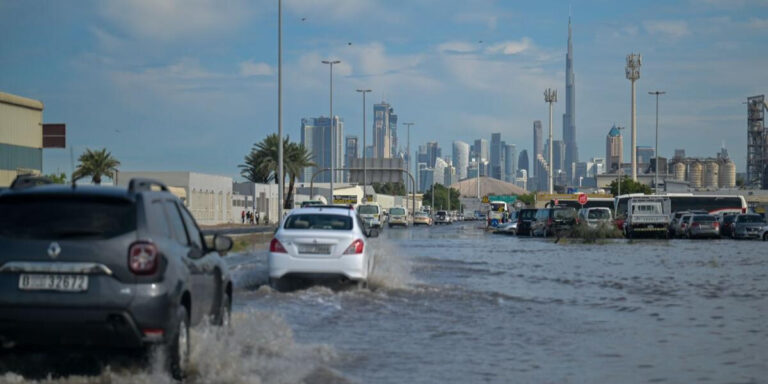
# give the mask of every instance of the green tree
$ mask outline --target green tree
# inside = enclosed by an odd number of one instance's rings
[[[623,176],[621,180],[621,194],[640,193],[647,194],[651,194],[652,190],[650,186],[634,181],[627,176]],[[618,190],[618,184],[617,180],[611,181],[610,189],[612,195],[617,196],[619,191]]]
[[[67,178],[66,173],[62,172],[58,173],[54,173],[46,175],[44,176],[49,179],[54,183],[57,184],[66,184],[67,180]]]
[[[518,195],[517,197],[518,201],[522,202],[524,204],[529,207],[533,207],[535,204],[535,194],[531,193],[530,194]]]
[[[259,143],[254,144],[251,151],[244,159],[244,164],[240,164],[241,174],[246,180],[256,183],[263,183],[278,182],[278,164],[279,138],[277,134],[271,134]],[[305,167],[316,166],[311,160],[311,154],[302,144],[292,143],[287,135],[283,140],[284,160],[284,176],[289,176],[289,188],[284,203],[284,208],[288,209],[292,207],[296,179]]]
[[[376,193],[399,196],[403,196],[406,195],[406,191],[405,186],[402,182],[389,182],[385,183],[373,183],[372,186]]]
[[[434,191],[435,195],[433,211],[436,210],[443,209],[447,210],[449,207],[449,192],[450,194],[450,210],[459,210],[460,206],[460,201],[459,199],[460,195],[459,191],[453,188],[448,188],[440,184],[434,184]],[[433,189],[431,187],[423,196],[422,204],[427,206],[431,205]]]
[[[104,147],[103,149],[93,151],[89,148],[78,158],[79,164],[72,177],[74,181],[90,176],[93,183],[99,186],[104,176],[114,180],[114,176],[120,163],[118,160],[113,157]]]

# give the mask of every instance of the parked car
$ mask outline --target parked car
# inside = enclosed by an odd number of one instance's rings
[[[628,214],[624,226],[624,233],[627,238],[633,238],[640,235],[644,235],[668,238],[668,228],[670,220],[670,209],[671,203],[669,197],[661,196],[637,196],[629,199],[628,204]]]
[[[565,232],[571,230],[576,223],[577,215],[575,208],[569,207],[554,207],[552,208],[539,209],[536,213],[535,218],[531,225],[531,235],[544,237],[553,236],[559,236]]]
[[[761,237],[763,241],[768,241],[768,225],[764,225],[760,230],[760,237]]]
[[[191,342],[188,330],[208,317],[216,325],[228,325],[233,291],[228,266],[221,257],[232,247],[232,240],[225,236],[215,236],[207,243],[190,211],[162,183],[146,179],[131,179],[128,188],[46,185],[5,191],[0,198],[0,288],[0,345],[17,347],[32,346],[69,348],[98,347],[144,350],[149,346],[158,345],[165,350],[167,368],[174,378],[183,379],[189,365]]]
[[[366,203],[358,206],[356,210],[366,226],[372,228],[381,228],[383,221],[384,214],[381,206],[377,203]]]
[[[729,237],[733,237],[734,221],[736,220],[737,214],[728,214],[720,216],[720,222],[720,232],[721,236]]]
[[[670,237],[677,237],[677,238],[685,236],[685,226],[687,226],[687,222],[688,218],[683,217],[694,214],[708,215],[708,211],[698,210],[684,210],[675,212],[672,216],[669,227],[669,233]]]
[[[590,208],[583,208],[579,210],[579,221],[587,225],[591,228],[597,228],[603,225],[609,225],[613,221],[613,217],[610,209],[605,207],[592,207]]]
[[[388,225],[390,228],[397,225],[405,227],[408,227],[409,223],[408,216],[408,212],[406,208],[402,207],[394,207],[389,210],[389,216]]]
[[[516,234],[519,236],[531,236],[531,227],[532,223],[535,219],[537,209],[521,209],[518,214],[518,222],[516,230]]]
[[[270,285],[277,290],[282,291],[292,289],[294,280],[313,279],[331,279],[339,281],[352,281],[363,287],[367,286],[368,279],[374,267],[374,257],[367,238],[378,237],[378,228],[367,228],[355,210],[339,207],[324,206],[301,208],[293,211],[283,220],[270,243],[268,263]]]
[[[715,216],[711,215],[705,215],[695,214],[688,217],[686,228],[685,237],[690,239],[697,238],[720,238],[720,225]]]
[[[508,221],[497,226],[495,232],[498,233],[512,234],[516,234],[518,223],[518,217],[519,211],[513,211],[509,213],[509,219]]]
[[[736,216],[732,226],[731,237],[735,239],[755,238],[759,239],[762,235],[762,227],[766,225],[765,219],[760,214],[740,214]]]
[[[437,224],[451,224],[452,222],[451,218],[447,211],[442,210],[438,210],[434,218],[434,223]]]
[[[419,212],[414,215],[413,224],[414,226],[419,225],[424,225],[431,226],[432,224],[432,219],[427,213],[423,212]]]

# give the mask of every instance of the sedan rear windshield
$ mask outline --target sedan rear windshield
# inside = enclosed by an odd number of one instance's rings
[[[574,218],[576,215],[576,211],[573,209],[555,209],[553,215],[554,219],[567,219]]]
[[[405,215],[405,209],[401,208],[393,208],[390,210],[390,214],[393,215],[398,215],[400,216]]]
[[[360,205],[358,209],[359,214],[379,214],[379,210],[378,206],[372,205]]]
[[[135,203],[127,200],[98,197],[75,196],[71,197],[25,196],[21,198],[12,198],[0,199],[0,236],[17,238],[38,239],[101,239],[110,238],[136,230],[137,224]]]
[[[284,227],[285,229],[300,230],[351,230],[353,225],[351,216],[347,216],[327,214],[298,214],[289,216]]]
[[[610,213],[608,210],[604,210],[600,209],[602,210],[590,210],[588,213],[588,219],[609,219],[610,217]]]
[[[699,222],[697,223],[704,222],[713,222],[717,221],[715,217],[714,216],[704,215],[698,215],[693,217],[693,222]]]

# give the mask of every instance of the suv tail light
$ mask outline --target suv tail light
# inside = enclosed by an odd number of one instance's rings
[[[719,222],[714,222],[713,224],[714,228],[718,228],[719,230],[720,224]]]
[[[547,222],[547,226],[551,226],[553,224],[553,220],[552,218],[548,218]]]
[[[284,247],[277,238],[273,238],[270,243],[270,247],[269,251],[272,253],[287,253],[286,249]]]
[[[152,274],[157,270],[158,262],[158,254],[156,246],[152,243],[148,242],[136,242],[130,245],[128,259],[129,268],[134,274],[141,275],[147,275]]]
[[[343,254],[347,255],[354,254],[359,254],[363,253],[364,247],[364,243],[361,239],[357,239],[345,250]]]

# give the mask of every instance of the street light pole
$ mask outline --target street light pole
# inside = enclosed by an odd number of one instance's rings
[[[410,123],[403,123],[403,125],[407,126],[407,152],[406,150],[408,160],[405,168],[410,170],[410,162],[411,158],[410,149],[410,127],[416,123],[408,122]],[[415,189],[415,185],[414,184],[413,189]]]
[[[334,202],[333,196],[334,192],[335,160],[335,151],[336,147],[335,132],[333,110],[333,65],[341,62],[338,60],[323,60],[321,63],[330,65],[330,119],[331,143],[330,182],[330,193],[329,204],[333,204]]]
[[[633,53],[626,56],[626,66],[625,70],[627,79],[631,80],[631,146],[632,144],[631,152],[632,156],[631,160],[632,166],[632,177],[633,181],[637,181],[637,156],[636,149],[637,145],[636,141],[637,137],[636,122],[636,98],[635,83],[640,77],[640,68],[642,64],[642,55]]]
[[[284,196],[284,156],[283,139],[282,116],[282,0],[278,0],[278,137],[278,210],[277,224],[279,226],[283,216]]]
[[[553,117],[553,103],[557,102],[557,91],[549,88],[544,92],[545,102],[549,103],[549,150],[548,156],[549,176],[549,180],[548,193],[553,195],[554,191],[554,178],[553,174],[554,170],[553,163],[553,127],[552,123]]]
[[[658,146],[659,144],[658,140],[659,132],[659,96],[665,94],[666,91],[658,91],[648,92],[651,95],[656,95],[656,129],[655,158],[656,156],[655,165],[655,171],[654,190],[658,193],[659,161],[659,150]]]
[[[365,98],[367,93],[371,92],[371,89],[357,89],[356,92],[362,93],[363,99],[363,161],[363,200],[367,202],[367,195],[366,188],[367,182],[366,159],[366,151],[367,147],[366,140],[366,103]]]

